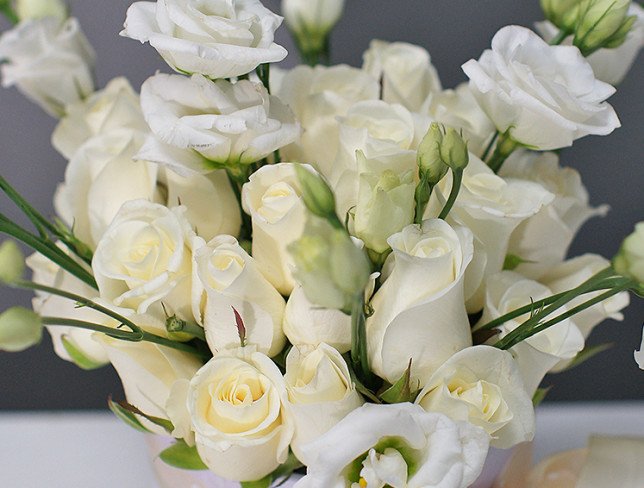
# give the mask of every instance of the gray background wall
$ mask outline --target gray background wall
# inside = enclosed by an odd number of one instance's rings
[[[499,28],[511,23],[528,26],[542,17],[536,0],[348,0],[347,11],[333,38],[333,61],[358,65],[370,39],[402,40],[419,44],[429,49],[446,88],[466,79],[459,66],[472,57],[477,58]],[[574,148],[563,153],[563,162],[581,171],[594,204],[609,203],[613,210],[607,218],[593,220],[585,226],[574,245],[573,255],[593,251],[610,257],[617,251],[620,241],[644,215],[642,143],[643,109],[641,87],[644,80],[644,67],[637,64],[611,100],[624,126],[609,137],[590,137],[577,142]],[[87,374],[56,358],[47,337],[40,346],[21,354],[0,353],[0,409],[48,409],[103,408],[108,394],[121,395],[118,379],[110,367]],[[47,142],[56,123],[14,90],[0,89],[0,171],[38,207],[51,214],[51,200],[56,183],[62,180],[65,162]],[[615,342],[615,348],[571,372],[549,378],[546,382],[556,384],[548,400],[597,400],[644,399],[644,372],[637,369],[632,352],[640,343],[644,313],[644,301],[632,303],[623,323],[608,322],[592,335],[591,343]],[[154,50],[131,40],[118,37],[130,0],[84,0],[73,3],[73,10],[98,53],[97,77],[101,87],[114,76],[126,75],[136,88],[157,69],[167,70]],[[16,303],[28,305],[28,294],[2,288],[0,292],[0,311]],[[286,64],[295,63],[296,55],[285,29],[281,29],[277,39],[292,52]],[[5,199],[0,199],[1,212],[18,217]],[[265,0],[267,7],[277,11],[279,0]]]

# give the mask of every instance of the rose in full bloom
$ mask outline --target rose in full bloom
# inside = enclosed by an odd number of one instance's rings
[[[213,352],[228,348],[240,346],[240,338],[236,323],[233,307],[240,315],[246,328],[246,342],[254,346],[262,353],[274,356],[283,349],[285,342],[282,326],[285,304],[284,299],[275,288],[262,274],[257,263],[238,243],[234,237],[221,234],[207,244],[195,244],[195,274],[193,288],[193,313],[204,326],[207,341]]]
[[[282,61],[288,52],[282,47],[274,43],[274,34],[283,19],[265,8],[259,0],[212,0],[205,2],[198,0],[159,0],[155,2],[142,1],[133,3],[128,10],[122,35],[143,42],[149,42],[172,68],[179,72],[189,74],[198,73],[211,78],[227,78],[247,74],[261,64]]]
[[[5,60],[1,67],[3,87],[16,86],[22,93],[40,106],[52,116],[63,116],[66,105],[77,102],[94,92],[93,68],[95,61],[94,51],[81,30],[77,19],[71,18],[66,20],[56,17],[47,17],[23,22],[15,28],[5,32],[0,38],[0,59]]]
[[[519,443],[532,440],[535,430],[535,420],[534,409],[531,398],[526,391],[517,366],[511,354],[489,346],[475,346],[463,350],[450,357],[431,377],[415,401],[427,411],[442,413],[456,421],[469,422],[485,430],[491,436],[491,446],[498,448],[509,448]]]
[[[463,283],[465,272],[473,256],[472,234],[466,227],[453,228],[443,220],[432,219],[424,221],[422,225],[411,225],[389,238],[388,242],[392,249],[393,269],[370,303],[375,313],[366,322],[369,357],[372,369],[380,376],[393,384],[401,377],[412,359],[412,379],[423,384],[441,364],[456,352],[472,345],[470,328],[464,304]]]
[[[278,149],[295,141],[299,135],[299,126],[290,110],[276,97],[269,95],[267,90],[260,84],[245,80],[234,83],[224,80],[213,82],[200,75],[194,75],[190,78],[178,75],[157,74],[146,81],[141,88],[141,104],[144,115],[157,141],[149,141],[141,151],[141,158],[168,165],[182,174],[193,172],[206,173],[225,166],[244,165],[255,163]],[[192,156],[185,156],[185,152],[192,152]]]
[[[419,406],[406,403],[389,405],[366,404],[348,415],[323,436],[302,448],[302,460],[307,466],[307,475],[296,484],[296,488],[333,488],[383,486],[387,485],[399,487],[420,488],[433,487],[466,488],[474,482],[482,470],[488,450],[488,436],[483,430],[468,423],[456,422],[441,414],[426,412]]]
[[[269,474],[287,459],[289,444],[293,435],[293,425],[284,408],[287,393],[284,380],[276,364],[265,355],[253,351],[251,346],[236,350],[220,352],[196,373],[191,381],[188,397],[188,407],[191,415],[198,451],[205,464],[218,476],[235,481],[256,481]]]
[[[294,346],[286,357],[286,371],[285,378],[288,396],[287,406],[295,427],[295,431],[291,446],[297,457],[302,446],[318,438],[333,427],[350,412],[361,406],[364,402],[355,389],[347,364],[339,352],[326,344],[322,343],[317,346]]]
[[[518,26],[508,26],[501,29],[492,39],[492,49],[484,51],[479,60],[470,60],[462,66],[470,81],[470,88],[480,104],[501,133],[508,132],[513,140],[535,149],[550,150],[569,146],[577,139],[590,134],[607,135],[621,125],[614,110],[605,100],[616,91],[612,86],[596,79],[592,68],[576,47],[568,46],[550,46],[531,30]]]
[[[437,72],[431,61],[429,53],[422,47],[407,43],[399,42],[392,43],[379,40],[373,40],[364,55],[363,69],[382,84],[382,99],[386,102],[400,104],[413,112],[424,112],[433,95],[438,93],[443,89]]]
[[[162,301],[168,312],[176,314],[184,320],[191,320],[191,291],[192,255],[191,249],[194,233],[185,216],[185,207],[170,208],[142,200],[133,200],[123,205],[99,242],[92,261],[92,267],[101,297],[119,307],[131,309],[140,314],[146,313],[153,305],[158,309]]]

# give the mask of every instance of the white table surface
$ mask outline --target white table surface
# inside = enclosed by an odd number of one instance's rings
[[[144,436],[123,424],[108,413],[1,413],[0,418],[0,488],[157,488],[151,466]],[[540,406],[537,416],[537,435],[535,443],[535,456],[537,460],[551,453],[585,446],[589,434],[644,436],[644,402],[628,403],[560,404]]]

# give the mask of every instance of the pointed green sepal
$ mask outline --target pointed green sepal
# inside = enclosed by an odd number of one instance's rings
[[[134,414],[125,409],[120,405],[112,400],[111,396],[108,400],[108,405],[109,409],[113,412],[115,416],[129,426],[141,432],[150,433],[150,431],[145,427],[144,427]]]
[[[520,265],[526,263],[534,263],[534,261],[524,259],[519,256],[512,254],[507,254],[504,261],[503,270],[507,270],[512,271],[516,269]]]
[[[203,462],[195,446],[189,446],[182,440],[178,440],[175,444],[160,453],[159,458],[168,465],[179,469],[197,471],[209,469]]]
[[[124,401],[118,403],[119,406],[126,411],[134,415],[138,415],[144,418],[150,422],[164,429],[170,434],[174,431],[174,425],[169,420],[149,415],[143,412],[136,407]]]
[[[78,348],[74,344],[65,334],[60,338],[63,346],[75,365],[84,370],[89,371],[103,367],[106,364],[94,360],[88,357]]]
[[[419,384],[412,386],[411,375],[412,360],[410,360],[408,367],[405,372],[397,382],[381,394],[380,397],[384,402],[391,404],[400,403],[413,402],[417,396],[420,390]]]

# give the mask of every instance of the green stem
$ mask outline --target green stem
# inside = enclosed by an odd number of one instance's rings
[[[492,149],[500,134],[498,130],[493,136],[489,143],[485,149],[481,157],[482,162],[483,161],[487,160],[488,157]]]
[[[551,45],[560,45],[570,34],[571,33],[567,31],[562,29],[557,34],[549,43]]]
[[[445,205],[438,218],[444,220],[445,220],[452,208],[455,203],[461,188],[463,176],[463,169],[452,170],[453,182],[449,197]]]
[[[518,146],[518,143],[512,140],[507,132],[504,134],[500,134],[494,151],[491,157],[487,163],[490,168],[496,173],[498,173],[506,159],[507,159]]]
[[[240,233],[239,240],[252,240],[252,218],[243,210],[242,197],[242,188],[244,183],[246,182],[247,176],[241,177],[230,170],[226,171],[231,186],[238,202],[241,214],[242,221],[242,225]]]
[[[367,347],[366,328],[366,318],[364,308],[365,304],[363,295],[361,292],[354,300],[351,313],[352,341],[351,357],[354,369],[362,381],[368,386],[373,383],[374,377],[370,370]]]
[[[426,208],[431,196],[432,191],[432,187],[427,178],[426,173],[421,172],[421,177],[415,191],[415,199],[416,205],[414,223],[420,225],[422,222]]]

